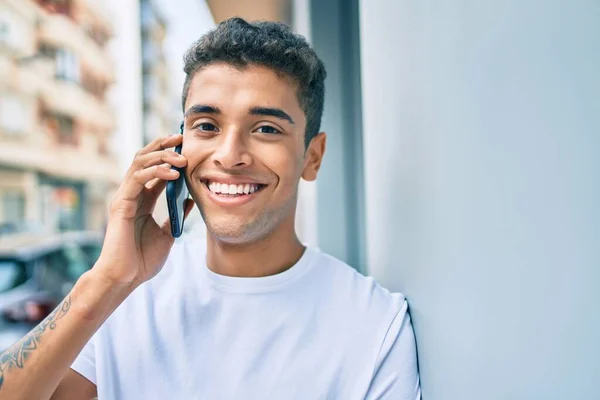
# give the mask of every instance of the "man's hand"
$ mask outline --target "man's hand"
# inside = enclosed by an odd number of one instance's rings
[[[178,134],[169,137],[156,139],[137,153],[120,187],[111,203],[110,212],[104,245],[99,259],[93,271],[114,284],[125,284],[135,287],[155,276],[163,266],[174,240],[170,230],[170,223],[168,219],[159,226],[152,215],[158,196],[163,192],[167,181],[176,179],[180,176],[176,170],[172,170],[171,166],[184,167],[188,164],[186,158],[169,149],[178,145],[183,141],[183,135]],[[193,202],[188,200],[185,209],[185,216],[192,210]]]
[[[82,377],[74,378],[75,373],[67,374],[69,367],[85,345],[110,314],[127,298],[138,285],[156,275],[164,263],[174,240],[170,233],[169,219],[159,227],[150,214],[167,181],[177,179],[180,173],[171,170],[171,166],[184,167],[188,164],[185,158],[167,149],[181,143],[183,135],[175,135],[170,137],[156,140],[140,151],[136,156],[123,182],[111,204],[109,220],[104,245],[99,259],[93,268],[80,277],[71,291],[55,311],[29,333],[0,355],[0,399],[48,399],[54,394],[54,398],[81,398],[95,392],[95,386]],[[194,202],[189,201],[186,205],[186,215],[190,212]]]

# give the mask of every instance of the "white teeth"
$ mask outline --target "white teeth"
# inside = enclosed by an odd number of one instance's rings
[[[250,194],[256,192],[258,189],[259,185],[247,183],[248,184],[229,184],[214,182],[209,182],[207,185],[210,191],[214,193],[221,194],[227,194],[231,195],[242,194]]]

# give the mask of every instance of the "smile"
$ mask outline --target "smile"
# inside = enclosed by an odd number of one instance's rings
[[[211,193],[220,197],[227,197],[225,198],[236,197],[249,196],[265,188],[267,185],[255,183],[243,183],[235,184],[231,183],[229,184],[210,180],[202,181]]]

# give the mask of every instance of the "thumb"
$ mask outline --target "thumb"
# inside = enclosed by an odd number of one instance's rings
[[[160,228],[163,234],[167,235],[170,237],[172,237],[171,230],[170,219],[168,216],[162,224]]]

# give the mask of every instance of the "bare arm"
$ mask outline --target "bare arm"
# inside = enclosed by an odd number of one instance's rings
[[[23,338],[0,355],[0,400],[35,399],[49,399],[56,390],[55,399],[84,398],[90,391],[90,386],[84,383],[83,377],[74,375],[69,371],[69,367],[98,328],[128,295],[139,285],[155,276],[163,266],[174,240],[171,235],[168,218],[160,227],[151,215],[157,199],[163,191],[167,181],[176,179],[180,174],[170,166],[186,167],[187,161],[184,157],[166,149],[182,143],[182,135],[174,135],[167,138],[157,139],[138,152],[111,204],[108,226],[100,258],[93,269],[82,275],[70,293],[48,317]],[[190,212],[193,202],[186,204],[186,215]]]
[[[50,400],[89,400],[97,398],[97,388],[94,384],[74,370],[70,369],[62,380],[52,396]]]
[[[95,332],[106,319],[134,288],[130,285],[116,285],[101,277],[93,269],[81,277],[70,293],[48,317],[20,340],[0,355],[0,399],[49,399],[61,381],[66,376],[71,364]],[[69,390],[71,396],[78,396],[84,393],[74,393]]]

